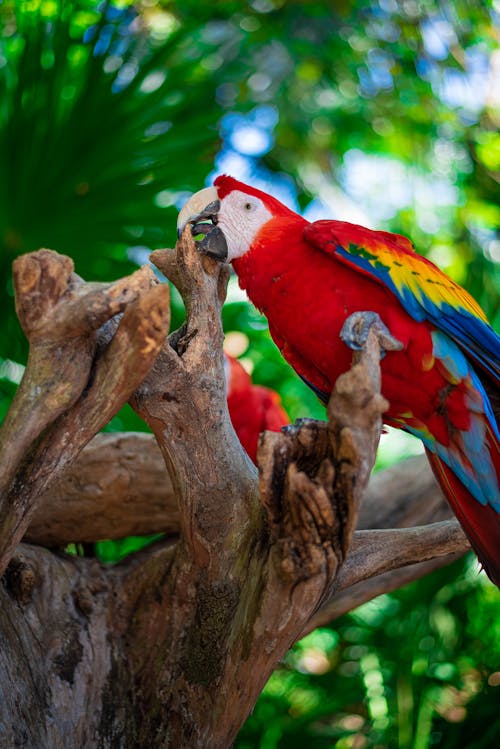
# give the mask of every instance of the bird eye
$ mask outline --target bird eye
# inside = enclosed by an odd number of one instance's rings
[[[246,208],[244,209],[248,211],[252,210],[252,206],[253,207],[251,203],[247,202],[244,207]]]

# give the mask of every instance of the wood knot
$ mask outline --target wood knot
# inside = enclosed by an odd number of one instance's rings
[[[73,591],[72,595],[74,603],[77,608],[84,616],[89,617],[91,613],[93,608],[94,602],[93,596],[89,588],[85,587],[80,587]]]
[[[37,572],[32,563],[21,557],[14,557],[10,562],[4,574],[4,578],[7,590],[11,596],[21,604],[25,605],[31,601],[33,597],[33,592],[40,582]]]

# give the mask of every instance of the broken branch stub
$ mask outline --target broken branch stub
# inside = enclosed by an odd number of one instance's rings
[[[328,405],[329,424],[306,419],[284,429],[281,434],[265,433],[261,438],[258,454],[261,501],[268,519],[271,535],[281,556],[280,569],[290,580],[305,580],[320,573],[324,578],[323,597],[330,588],[339,568],[348,554],[357,520],[361,499],[374,463],[382,424],[381,416],[388,404],[380,394],[379,346],[375,332],[371,331],[364,351],[354,353],[354,366],[337,380]]]
[[[131,393],[148,371],[165,338],[169,322],[169,295],[167,286],[160,287],[151,269],[142,268],[129,277],[110,284],[86,284],[74,274],[72,261],[48,249],[17,258],[15,265],[16,302],[25,332],[30,342],[30,352],[25,374],[0,431],[0,570],[4,569],[13,550],[26,529],[37,498],[86,444],[126,401]],[[97,332],[101,325],[126,308],[115,335],[107,347],[96,348]]]
[[[218,542],[227,537],[229,558],[223,563],[229,565],[235,548],[244,536],[249,522],[253,522],[257,507],[255,470],[236,437],[228,415],[222,349],[223,333],[220,313],[228,278],[228,268],[199,254],[188,227],[177,243],[175,250],[159,250],[152,253],[152,261],[177,287],[184,298],[187,312],[186,322],[168,338],[147,377],[131,398],[130,404],[149,425],[154,433],[168,467],[179,504],[181,534],[196,557],[212,560],[217,566],[221,561],[221,554],[212,552]],[[239,501],[230,501],[234,494],[238,486]],[[230,531],[233,524],[239,532]]]
[[[16,258],[13,265],[16,308],[21,324],[30,344],[27,366],[22,380],[0,430],[0,496],[8,488],[23,457],[44,429],[75,402],[87,384],[94,354],[96,331],[105,321],[122,310],[155,282],[154,274],[147,268],[142,268],[131,276],[111,284],[86,284],[74,273],[72,260],[53,251],[45,249]]]
[[[329,423],[338,469],[338,494],[352,497],[352,509],[346,518],[344,529],[344,556],[350,544],[357,523],[361,501],[375,462],[382,426],[382,415],[390,405],[380,393],[381,384],[380,359],[381,348],[376,330],[371,328],[367,337],[365,350],[353,353],[353,367],[337,379],[328,406]]]
[[[188,323],[190,317],[199,317],[202,309],[209,309],[220,314],[221,309],[224,302],[230,273],[229,266],[221,263],[197,251],[195,244],[188,227],[178,242],[175,249],[163,249],[152,252],[150,259],[156,266],[175,286],[181,295],[186,307],[186,312]],[[212,288],[210,279],[215,282],[216,294]]]

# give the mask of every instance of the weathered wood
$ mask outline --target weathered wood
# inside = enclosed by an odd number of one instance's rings
[[[28,542],[50,546],[63,547],[70,543],[92,542],[106,538],[117,539],[132,535],[146,535],[163,532],[172,535],[179,533],[180,519],[178,502],[160,450],[153,434],[141,433],[100,433],[89,443],[75,460],[39,499],[24,538]],[[426,524],[450,518],[451,514],[424,455],[411,458],[371,476],[362,501],[357,525],[358,529],[401,527]]]
[[[364,351],[356,354],[353,368],[338,380],[328,407],[329,423],[302,421],[280,434],[265,433],[260,440],[258,473],[239,443],[230,422],[225,399],[220,311],[227,281],[227,268],[197,253],[188,229],[174,251],[157,251],[152,258],[184,295],[187,322],[165,341],[168,293],[147,270],[111,285],[89,285],[74,276],[71,262],[47,251],[28,256],[17,265],[17,305],[31,348],[26,377],[3,428],[4,492],[1,508],[0,546],[6,567],[0,592],[0,745],[16,747],[111,747],[229,747],[270,674],[289,646],[315,623],[392,586],[403,568],[407,579],[423,573],[412,563],[467,548],[454,522],[398,531],[394,526],[428,517],[420,499],[423,491],[436,494],[434,483],[410,492],[410,509],[401,509],[408,492],[407,473],[388,490],[387,477],[378,479],[364,506],[361,502],[375,457],[385,402],[380,393],[379,344],[373,332]],[[176,536],[157,543],[112,568],[26,544],[14,548],[31,520],[30,538],[58,544],[71,540],[96,540],[110,522],[117,525],[107,536],[147,529],[176,531]],[[101,436],[76,460],[83,447],[133,391],[132,405],[153,430],[160,452],[130,456],[131,445],[149,445],[151,437]],[[47,487],[59,476],[59,486],[50,494]],[[108,476],[102,469],[118,456]],[[18,426],[20,444],[10,446]],[[359,515],[366,530],[355,531]]]
[[[457,520],[454,519],[419,527],[377,530],[360,530],[355,533],[348,559],[336,581],[336,590],[343,590],[357,583],[396,569],[442,556],[460,553],[469,549],[470,545]]]
[[[291,643],[300,635],[310,617],[330,591],[337,574],[349,551],[360,502],[373,463],[381,427],[381,415],[387,404],[380,395],[379,348],[375,335],[350,372],[338,380],[329,408],[330,425],[307,421],[299,423],[279,434],[265,433],[258,452],[260,503],[253,468],[243,456],[230,425],[225,402],[220,351],[215,359],[211,342],[221,340],[220,318],[214,314],[221,288],[218,265],[204,263],[205,283],[191,242],[185,237],[178,247],[178,261],[172,274],[172,255],[154,257],[165,274],[174,278],[189,302],[190,320],[181,335],[170,339],[171,348],[164,348],[132,403],[152,428],[171,469],[181,512],[181,538],[163,594],[155,609],[168,607],[168,621],[143,611],[136,619],[133,640],[139,643],[157,638],[159,620],[168,640],[181,645],[146,659],[142,650],[131,656],[136,683],[149,700],[142,719],[145,732],[151,723],[154,705],[158,704],[157,682],[162,684],[161,704],[166,743],[182,747],[228,747],[254,703],[263,684]],[[165,370],[169,387],[175,383],[184,400],[165,396]],[[212,296],[209,306],[199,290],[204,288]]]
[[[115,284],[85,284],[72,273],[72,262],[49,250],[17,258],[15,265],[16,303],[24,329],[30,341],[30,353],[26,371],[11,408],[0,430],[0,573],[4,570],[16,546],[24,535],[38,497],[122,406],[150,368],[166,335],[169,323],[169,297],[167,287],[159,286],[150,270],[143,269]],[[109,345],[98,346],[97,329],[112,316],[122,311],[126,306],[126,310]],[[33,311],[29,299],[33,299]]]
[[[331,624],[338,618],[380,595],[392,592],[454,561],[463,555],[463,550],[455,554],[438,556],[428,561],[408,565],[355,582],[347,588],[333,592],[330,598],[319,609],[308,622],[302,634],[305,635],[317,628]],[[471,548],[467,545],[464,549],[467,551]]]
[[[109,635],[109,616],[113,599],[112,578],[97,562],[56,555],[46,550],[25,545],[11,560],[0,587],[0,746],[13,749],[66,749],[70,747],[96,747],[105,721],[118,721],[116,716],[106,716],[107,705],[122,699],[126,706],[126,689],[116,680],[117,660],[122,657]],[[126,716],[121,715],[121,731],[125,736]]]
[[[103,539],[118,539],[133,535],[146,535],[162,532],[178,535],[180,522],[178,503],[162,455],[152,434],[144,433],[101,433],[94,438],[62,475],[40,498],[23,540],[47,546],[64,547],[71,543],[92,542]]]
[[[410,527],[450,519],[453,515],[431,470],[424,454],[409,458],[372,476],[363,498],[357,529]]]
[[[131,277],[112,284],[85,284],[73,271],[73,264],[71,260],[50,250],[41,250],[36,253],[20,256],[14,263],[14,286],[16,294],[16,307],[22,327],[30,343],[30,352],[25,374],[3,423],[0,435],[1,476],[0,493],[8,488],[24,455],[45,428],[77,400],[87,383],[95,349],[97,329],[108,319],[124,309],[126,305],[151,285],[154,278],[148,269],[142,269]]]

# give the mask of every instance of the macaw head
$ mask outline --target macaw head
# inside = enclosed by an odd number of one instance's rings
[[[269,222],[285,215],[292,216],[296,215],[273,197],[226,175],[222,175],[216,178],[213,186],[203,189],[191,196],[179,213],[177,224],[177,232],[180,237],[187,224],[191,224],[191,230],[194,237],[198,237],[197,246],[203,253],[222,261],[231,262],[245,254],[250,249],[262,228]]]

